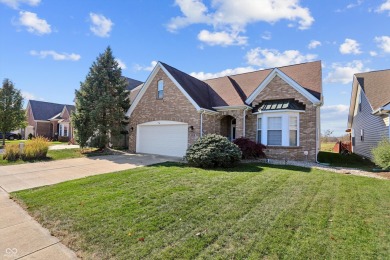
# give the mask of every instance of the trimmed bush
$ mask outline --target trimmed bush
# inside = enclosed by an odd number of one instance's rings
[[[29,160],[44,159],[46,158],[49,146],[49,141],[45,137],[41,137],[39,136],[31,140],[26,142],[22,156],[23,161],[24,160]]]
[[[388,170],[390,169],[390,141],[386,138],[383,139],[383,140],[379,142],[378,146],[373,149],[372,152],[374,158],[374,162],[383,169]]]
[[[10,161],[14,161],[18,160],[20,155],[19,154],[19,144],[6,144],[5,146],[5,150],[3,155],[3,159],[6,160]]]
[[[69,137],[65,136],[59,136],[58,139],[59,142],[69,142]]]
[[[265,158],[265,153],[262,151],[267,148],[263,144],[259,144],[247,138],[243,137],[241,137],[233,141],[233,143],[237,145],[240,149],[242,153],[242,159]]]
[[[214,134],[210,134],[204,136],[200,138],[188,149],[185,157],[189,164],[196,167],[207,168],[224,167],[224,168],[236,166],[240,161],[242,155],[240,150],[238,146],[231,142],[225,137],[218,135]]]

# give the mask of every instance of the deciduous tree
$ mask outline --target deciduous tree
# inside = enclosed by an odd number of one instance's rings
[[[26,115],[23,109],[23,98],[21,94],[20,90],[15,88],[13,82],[8,79],[4,79],[2,86],[0,90],[0,131],[3,135],[2,144],[5,145],[5,134],[10,131],[26,126]]]

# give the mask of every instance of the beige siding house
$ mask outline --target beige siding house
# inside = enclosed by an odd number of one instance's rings
[[[371,151],[378,143],[382,138],[390,138],[390,126],[389,122],[390,110],[390,70],[382,70],[355,74],[353,80],[351,100],[348,121],[348,130],[351,134],[352,148],[352,152],[373,160]]]
[[[147,80],[144,84],[132,90],[131,94],[132,104],[127,113],[130,122],[129,129],[129,149],[134,152],[141,153],[160,154],[174,156],[184,156],[187,148],[204,134],[215,133],[220,134],[232,140],[241,137],[246,137],[267,146],[266,153],[267,157],[288,160],[304,160],[315,161],[319,147],[320,119],[320,108],[322,104],[322,80],[321,61],[312,62],[239,74],[201,81],[179,70],[161,62],[157,64]]]

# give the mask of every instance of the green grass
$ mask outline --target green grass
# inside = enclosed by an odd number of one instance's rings
[[[333,152],[333,149],[335,145],[335,142],[321,142],[321,149],[319,150],[329,152]]]
[[[355,154],[343,155],[336,153],[330,152],[320,151],[318,155],[318,161],[322,163],[328,163],[332,166],[339,167],[354,168],[361,169],[367,171],[372,171],[373,169],[374,168],[378,168],[375,164],[368,159],[364,159],[358,155]]]
[[[80,151],[82,150],[77,148],[75,149],[69,149],[53,150],[49,150],[47,154],[47,158],[43,160],[29,161],[18,160],[18,161],[11,162],[2,159],[2,155],[0,153],[0,166],[10,165],[17,164],[30,163],[44,161],[48,161],[59,160],[76,158],[87,157],[105,155],[111,154],[109,153],[104,153],[95,151],[95,149]]]
[[[333,173],[305,168],[254,164],[246,164],[230,170],[203,170],[176,163],[167,163],[115,173],[101,175],[40,188],[12,193],[13,198],[25,206],[30,214],[81,256],[88,259],[229,259],[387,259],[390,254],[390,181]]]

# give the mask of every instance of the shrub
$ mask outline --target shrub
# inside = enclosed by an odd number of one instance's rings
[[[46,158],[49,146],[49,141],[45,137],[41,137],[39,136],[27,142],[26,141],[22,157],[23,160],[29,160],[44,159]]]
[[[32,140],[34,136],[31,132],[28,136],[28,140]]]
[[[231,142],[225,137],[218,135],[214,134],[210,134],[204,136],[200,138],[188,149],[185,157],[190,165],[197,167],[207,168],[220,167],[225,167],[223,168],[231,167],[237,165],[240,160],[242,155],[240,150],[238,146]]]
[[[383,140],[379,142],[378,146],[373,149],[372,152],[374,158],[374,162],[383,169],[388,170],[390,169],[390,141],[386,138],[383,139]]]
[[[58,139],[59,142],[69,142],[69,137],[65,136],[59,136]]]
[[[5,150],[3,155],[3,159],[6,160],[10,161],[14,161],[18,160],[20,155],[19,154],[19,144],[9,144],[5,145]]]
[[[266,154],[262,151],[267,148],[262,144],[259,144],[247,138],[243,137],[242,137],[233,141],[233,143],[237,145],[240,149],[242,153],[242,157],[243,159],[260,158],[264,158]]]

